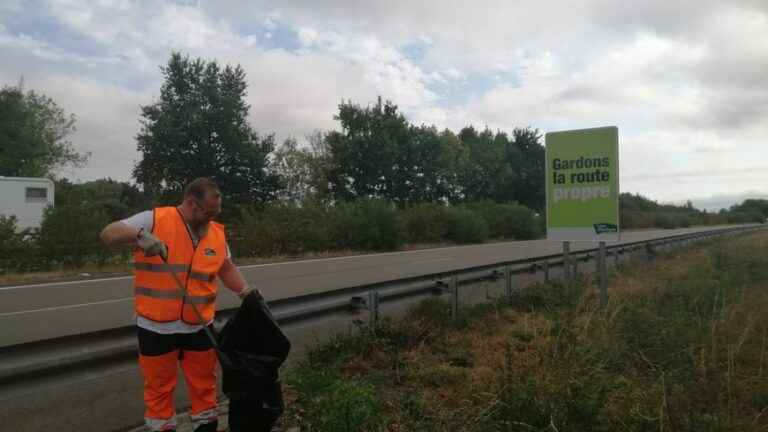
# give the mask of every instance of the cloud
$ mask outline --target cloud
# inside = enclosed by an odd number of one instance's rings
[[[342,98],[368,104],[381,94],[408,108],[428,106],[435,95],[426,87],[433,78],[399,52],[395,46],[383,43],[374,35],[352,38],[333,32],[304,29],[297,32],[303,46],[298,50],[281,49],[262,45],[253,35],[236,33],[228,21],[211,18],[198,8],[166,3],[151,13],[129,3],[104,2],[94,6],[77,2],[60,1],[51,3],[52,17],[66,29],[93,43],[119,48],[120,56],[99,57],[73,56],[51,41],[0,31],[0,47],[13,61],[0,66],[0,79],[13,83],[23,74],[28,87],[35,88],[53,97],[68,111],[78,115],[78,129],[73,140],[78,150],[92,152],[93,156],[86,170],[70,173],[79,179],[91,179],[109,175],[126,180],[137,157],[134,138],[139,129],[139,107],[154,102],[162,80],[158,66],[164,64],[170,51],[181,50],[193,56],[216,59],[221,63],[241,63],[247,72],[251,124],[262,133],[276,132],[279,138],[290,136],[302,137],[316,129],[331,129],[336,125],[333,116]],[[275,32],[282,24],[267,16],[260,22]]]
[[[138,107],[157,98],[162,78],[159,69],[173,49],[224,63],[241,63],[247,72],[252,125],[261,132],[300,137],[313,130],[334,128],[336,107],[343,98],[368,105],[379,95],[394,100],[412,121],[457,129],[469,124],[506,130],[529,125],[545,131],[616,124],[621,129],[622,187],[660,199],[673,200],[762,189],[768,178],[760,163],[768,131],[768,88],[763,84],[768,66],[768,1],[754,0],[727,3],[710,0],[651,0],[628,6],[612,0],[511,2],[496,0],[473,3],[449,0],[400,3],[328,0],[321,4],[309,0],[200,2],[34,0],[25,3],[8,1],[0,5],[0,80],[14,84],[23,73],[29,86],[56,97],[66,109],[79,115],[75,144],[94,153],[90,166],[74,175],[87,180],[106,173],[127,180],[135,153],[134,135],[138,130]]]

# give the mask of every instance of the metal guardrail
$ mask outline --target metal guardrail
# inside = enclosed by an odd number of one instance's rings
[[[599,252],[599,247],[561,254],[554,254],[501,262],[354,286],[323,292],[270,301],[269,305],[281,326],[297,322],[305,322],[329,314],[367,310],[372,321],[379,320],[380,304],[408,298],[450,294],[451,315],[456,318],[459,313],[459,291],[461,286],[473,284],[485,280],[505,279],[505,296],[513,296],[513,275],[544,271],[544,279],[549,281],[551,269],[563,266],[565,278],[578,273],[579,265],[596,258]],[[122,361],[136,356],[135,327],[130,326],[110,330],[0,348],[0,357],[4,358],[0,366],[0,387],[36,377],[46,377],[98,364],[102,365],[114,361]],[[622,255],[642,249],[653,254],[656,248],[680,243],[685,244],[710,237],[739,234],[764,229],[763,225],[707,231],[614,245],[605,247],[606,254],[617,262]],[[237,309],[218,311],[215,326],[221,326]]]

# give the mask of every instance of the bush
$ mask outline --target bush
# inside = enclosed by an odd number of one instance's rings
[[[761,212],[754,211],[748,212],[736,211],[732,211],[727,213],[727,222],[731,224],[758,223],[762,223],[765,219]]]
[[[311,395],[311,398],[301,398],[297,402],[302,408],[300,422],[308,430],[350,432],[368,430],[376,430],[377,423],[381,422],[382,413],[376,389],[372,384],[364,381],[346,379],[335,371],[304,365],[287,376],[286,382],[302,394]]]
[[[105,211],[101,207],[86,203],[65,204],[46,208],[37,240],[41,251],[41,257],[49,264],[60,264],[68,268],[79,268],[90,261],[102,264],[110,257],[118,252],[107,250],[102,244],[99,237],[101,229],[110,222]]]
[[[408,207],[402,211],[402,215],[407,237],[409,242],[414,243],[440,242],[445,240],[448,230],[449,221],[447,208],[439,204],[427,203],[422,203]]]
[[[682,228],[687,228],[691,227],[692,223],[692,218],[686,215],[678,215],[677,220],[677,225]]]
[[[620,210],[620,221],[622,229],[629,229],[652,228],[656,226],[656,216],[650,212],[627,210]]]
[[[542,234],[542,227],[534,211],[526,207],[516,203],[508,204],[500,204],[489,201],[484,201],[468,205],[469,208],[478,213],[484,218],[488,225],[490,237],[497,238],[525,240],[539,238]]]
[[[486,220],[477,213],[465,207],[453,207],[448,210],[448,223],[447,238],[458,243],[480,243],[488,239],[490,231]]]
[[[20,231],[17,225],[17,220],[15,216],[6,217],[0,214],[0,275],[9,271],[22,271],[29,267],[35,260],[35,255],[32,242],[29,240],[28,233]]]
[[[365,199],[347,203],[342,203],[331,210],[331,230],[336,248],[340,249],[371,250],[377,251],[398,249],[404,242],[404,226],[398,211],[389,203],[383,200],[369,200]]]
[[[233,228],[230,244],[236,256],[256,256],[295,255],[310,251],[322,251],[330,249],[332,245],[328,225],[329,216],[327,210],[320,206],[310,203],[300,207],[292,204],[273,204],[261,209],[253,208],[244,208],[241,213],[240,224]]]
[[[661,228],[666,229],[672,229],[677,228],[678,222],[674,216],[667,213],[660,213],[655,216],[654,225]]]

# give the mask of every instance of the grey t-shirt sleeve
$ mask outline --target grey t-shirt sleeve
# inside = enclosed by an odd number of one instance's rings
[[[145,231],[150,232],[152,231],[154,222],[154,213],[151,209],[146,211],[141,212],[120,221],[130,227],[138,229],[143,228]]]

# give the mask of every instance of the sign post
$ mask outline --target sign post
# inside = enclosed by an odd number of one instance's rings
[[[567,242],[577,241],[603,242],[620,240],[619,207],[619,168],[618,127],[604,127],[600,128],[552,132],[545,134],[546,167],[545,172],[547,224],[547,240]],[[607,286],[607,281],[601,281],[601,287]],[[600,272],[602,278],[606,277],[605,272]],[[607,295],[602,295],[603,302],[607,299]]]

